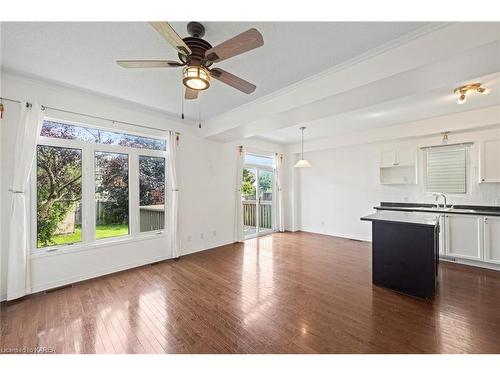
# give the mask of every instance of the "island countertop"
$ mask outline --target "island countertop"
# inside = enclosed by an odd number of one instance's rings
[[[427,212],[416,212],[394,211],[379,211],[373,214],[362,217],[361,220],[366,221],[380,221],[398,223],[404,223],[417,225],[434,226],[438,224],[440,215]]]

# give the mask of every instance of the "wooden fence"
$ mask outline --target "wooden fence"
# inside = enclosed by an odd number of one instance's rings
[[[244,226],[256,227],[257,223],[256,202],[255,200],[247,200],[243,202],[243,210]],[[260,228],[272,229],[272,202],[265,202],[261,201],[260,205],[259,214],[259,224]]]
[[[161,230],[165,228],[165,211],[163,205],[154,205],[150,206],[140,206],[140,230],[141,232],[157,230]]]

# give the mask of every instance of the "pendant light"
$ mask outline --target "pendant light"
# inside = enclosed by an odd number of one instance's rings
[[[301,135],[301,158],[294,166],[294,167],[299,168],[307,168],[311,167],[311,166],[310,162],[304,159],[304,129],[305,131],[306,127],[301,127],[300,129],[302,134]]]

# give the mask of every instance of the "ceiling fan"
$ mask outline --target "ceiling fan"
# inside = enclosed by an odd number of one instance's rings
[[[180,61],[164,60],[118,60],[117,64],[124,68],[170,68],[183,67],[183,83],[185,87],[185,99],[197,99],[199,91],[209,89],[211,77],[250,95],[256,89],[255,85],[220,68],[211,68],[212,64],[228,59],[264,45],[263,37],[258,30],[252,28],[214,47],[204,39],[205,29],[203,25],[197,22],[189,22],[187,26],[189,37],[181,38],[168,22],[150,22],[152,27],[177,50]]]

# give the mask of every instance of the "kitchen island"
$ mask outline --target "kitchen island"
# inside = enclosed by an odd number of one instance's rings
[[[432,297],[435,293],[439,258],[439,215],[434,213],[418,212],[381,211],[361,218],[361,220],[372,222],[372,279],[374,284],[380,286],[388,288],[407,294],[424,298]]]

